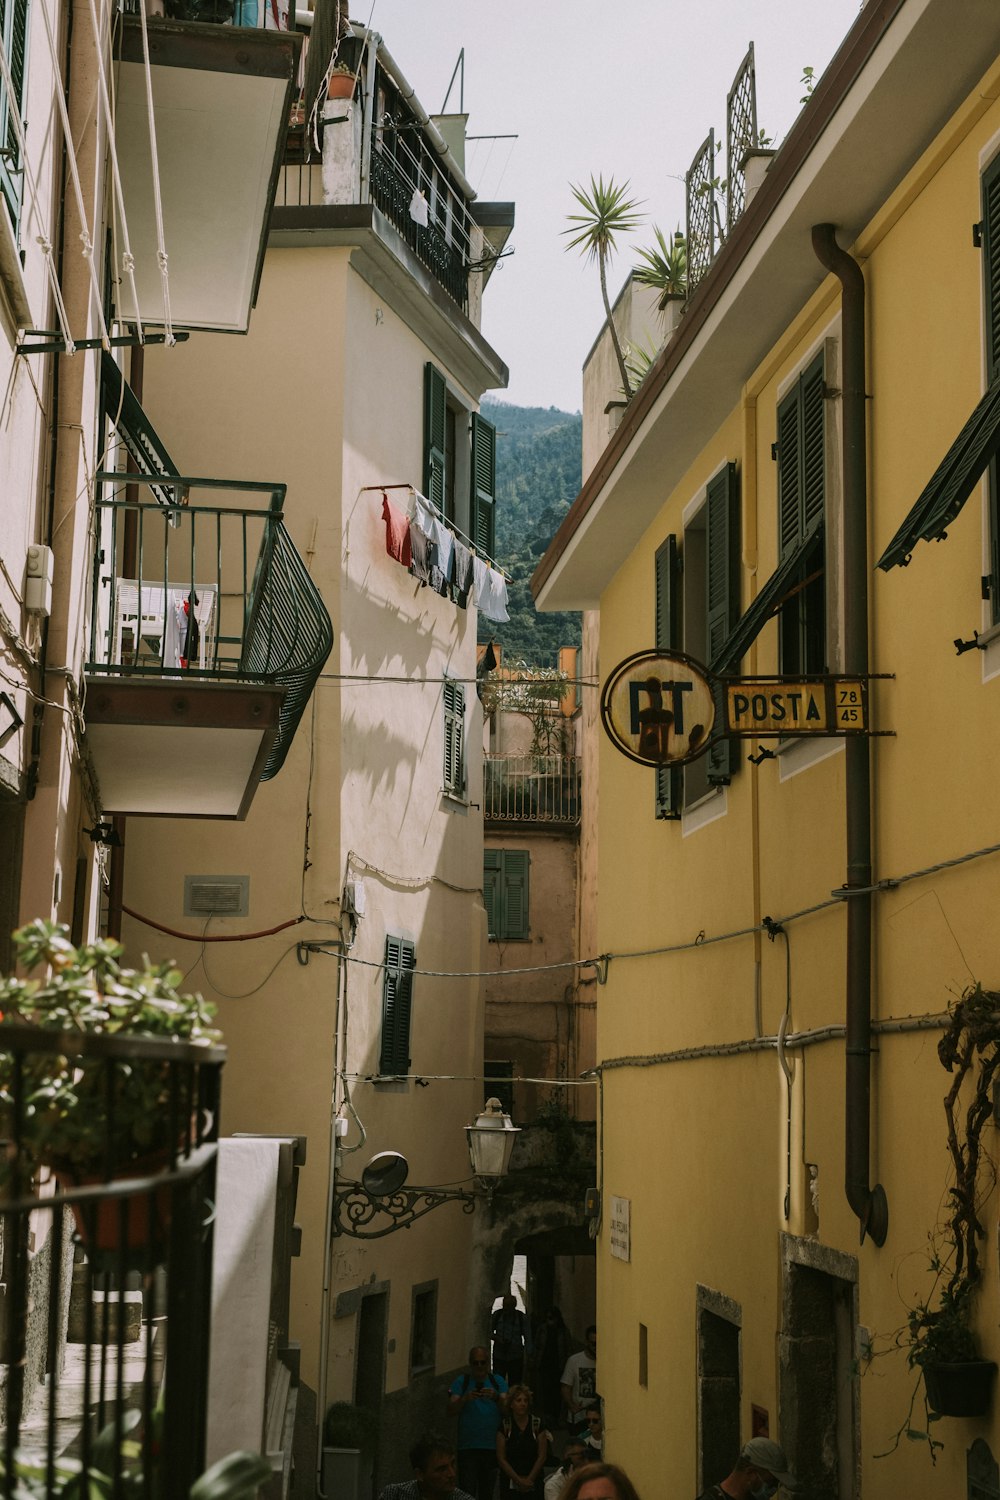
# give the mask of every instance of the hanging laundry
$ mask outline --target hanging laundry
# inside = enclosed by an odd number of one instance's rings
[[[188,668],[193,664],[197,665],[199,660],[200,630],[196,610],[198,602],[197,594],[193,591],[184,599],[181,607],[185,618],[181,642],[180,661],[181,668]]]
[[[479,608],[483,616],[497,623],[505,623],[509,621],[509,615],[507,609],[508,595],[506,582],[502,573],[491,567],[487,567],[485,579],[480,593]]]
[[[434,549],[433,560],[430,564],[427,582],[434,591],[443,597],[449,597],[449,587],[454,541],[454,535],[440,520],[430,502],[418,492],[414,491],[410,501],[411,533],[416,529],[425,535]]]
[[[408,516],[402,511],[392,504],[387,495],[383,494],[382,516],[386,527],[386,550],[388,555],[403,566],[409,568],[411,561],[411,528]]]
[[[459,607],[466,609],[474,578],[473,553],[455,537],[453,548],[451,576],[452,598]]]
[[[429,220],[429,207],[425,196],[420,189],[416,189],[412,196],[409,208],[410,219],[420,226],[427,227]]]
[[[416,525],[411,525],[410,530],[411,556],[409,571],[424,586],[431,584],[431,574],[437,563],[437,551],[435,543]]]
[[[171,590],[164,590],[164,610],[162,658],[163,670],[177,669],[181,666],[182,644],[186,630],[186,618],[183,612],[183,598],[178,596]]]

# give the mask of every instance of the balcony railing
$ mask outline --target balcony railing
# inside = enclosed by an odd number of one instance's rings
[[[332,625],[322,598],[283,524],[284,487],[204,479],[100,473],[97,480],[116,488],[97,504],[98,545],[95,554],[88,674],[130,678],[195,678],[285,686],[277,738],[261,778],[270,779],[280,769],[316,681],[333,645]],[[158,501],[119,498],[124,485],[142,485],[160,497]],[[244,501],[253,494],[267,496],[267,507],[248,508]],[[194,504],[192,494],[206,490],[218,504]]]
[[[417,222],[411,214],[411,204],[417,183],[428,186],[424,173],[405,156],[393,158],[387,150],[376,147],[371,156],[371,200],[391,221],[415,254],[459,306],[466,307],[468,287],[467,253],[468,229],[460,220],[450,228],[446,227],[450,216],[447,195],[442,195],[442,225],[432,215],[426,227]]]
[[[484,819],[489,820],[575,825],[580,821],[581,778],[579,757],[571,755],[488,755],[484,756]]]
[[[166,1040],[87,1035],[5,1024],[0,1030],[3,1171],[0,1175],[0,1270],[5,1292],[0,1323],[0,1404],[5,1426],[0,1442],[0,1496],[53,1495],[76,1488],[82,1495],[146,1495],[181,1500],[204,1467],[207,1405],[217,1130],[224,1049]],[[53,1054],[109,1105],[104,1126],[89,1122],[96,1153],[92,1182],[67,1167],[57,1192],[31,1189],[34,1164],[24,1144],[31,1111],[41,1107],[30,1091]],[[162,1164],[137,1159],[124,1167],[127,1177],[112,1177],[115,1155],[114,1100],[150,1080],[170,1099],[162,1121],[168,1147]]]

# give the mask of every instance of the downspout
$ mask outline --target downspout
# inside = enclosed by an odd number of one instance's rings
[[[888,1204],[882,1185],[870,1186],[871,1091],[872,903],[871,760],[868,736],[847,737],[845,773],[847,876],[845,884],[847,906],[846,1011],[845,1184],[847,1199],[860,1224],[862,1243],[867,1235],[879,1246],[884,1245],[888,1228]],[[842,290],[842,403],[844,662],[846,675],[866,677],[869,670],[867,466],[865,368],[865,290],[863,273],[855,259],[838,245],[833,224],[818,224],[812,230],[812,246],[820,262],[841,281]]]

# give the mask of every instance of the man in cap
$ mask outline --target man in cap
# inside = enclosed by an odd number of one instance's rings
[[[797,1489],[797,1482],[789,1467],[785,1453],[777,1443],[765,1437],[755,1437],[745,1444],[730,1475],[705,1491],[699,1500],[766,1500],[775,1495],[780,1484],[791,1490]]]

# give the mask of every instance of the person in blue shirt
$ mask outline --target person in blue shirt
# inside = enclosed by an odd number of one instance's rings
[[[470,1349],[468,1371],[454,1381],[449,1389],[449,1413],[458,1417],[458,1485],[476,1500],[492,1500],[497,1465],[496,1438],[504,1413],[508,1388],[506,1380],[490,1370],[489,1350],[481,1345]]]

